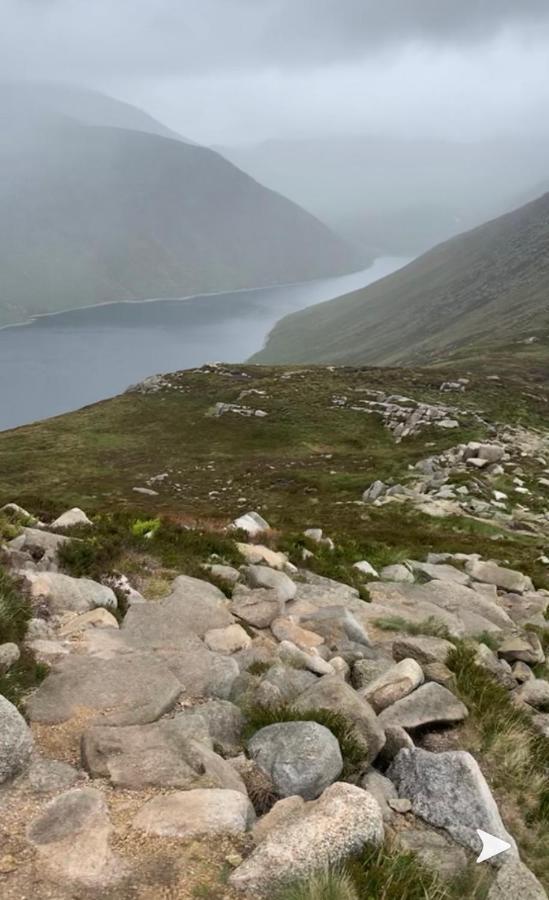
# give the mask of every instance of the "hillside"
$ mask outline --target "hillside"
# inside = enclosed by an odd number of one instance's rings
[[[151,378],[118,397],[65,416],[0,434],[0,803],[2,807],[0,886],[3,898],[143,900],[158,896],[207,897],[211,900],[357,900],[364,897],[405,900],[504,900],[518,882],[523,900],[546,900],[549,883],[549,520],[549,437],[546,414],[549,390],[527,371],[489,379],[453,370],[453,383],[435,369],[269,368],[217,365]],[[506,843],[498,866],[475,864],[481,849],[478,828]]]
[[[143,115],[130,116],[126,106],[93,104],[83,103],[84,109],[77,116],[71,104],[46,104],[34,96],[25,104],[18,93],[16,103],[5,89],[1,94],[4,129],[0,141],[0,164],[4,175],[0,187],[0,270],[2,277],[0,323],[20,321],[28,315],[111,301],[183,296],[198,293],[297,281],[347,272],[361,267],[357,255],[315,218],[281,196],[266,189],[211,150],[154,132],[154,122]]]
[[[398,272],[364,289],[285,318],[273,330],[264,349],[254,357],[254,361],[267,363],[310,362],[394,365],[443,364],[449,360],[467,360],[473,365],[493,365],[514,360],[519,364],[547,365],[549,337],[549,193],[537,200],[437,247]]]

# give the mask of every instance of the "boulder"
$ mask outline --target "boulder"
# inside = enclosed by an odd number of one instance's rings
[[[94,525],[82,509],[74,507],[61,515],[51,523],[51,528],[68,528],[80,525]]]
[[[255,734],[248,744],[249,755],[271,778],[277,793],[282,797],[297,795],[309,800],[317,798],[327,786],[336,781],[343,768],[343,762],[338,742],[330,730],[315,722],[309,721],[291,721],[274,724],[263,728]]]
[[[392,726],[390,725],[385,727],[385,736],[386,740],[382,750],[378,758],[381,765],[385,767],[389,765],[402,749],[413,749],[415,745],[413,741],[405,729],[400,726]]]
[[[280,641],[290,641],[298,647],[306,652],[310,652],[324,643],[324,638],[316,633],[308,630],[302,627],[295,622],[292,617],[280,617],[271,622],[271,630],[274,636]]]
[[[389,801],[394,800],[398,798],[398,794],[393,784],[390,780],[375,769],[370,768],[360,781],[360,786],[376,799],[378,803],[382,813],[384,821],[391,821],[393,816]]]
[[[498,869],[487,896],[487,900],[509,900],[509,898],[520,898],[520,900],[547,900],[547,894],[538,880],[524,863],[516,859],[506,859]]]
[[[302,797],[296,795],[277,801],[271,809],[260,819],[256,821],[253,830],[253,836],[255,844],[261,843],[267,836],[272,831],[288,825],[303,813],[305,802]]]
[[[549,682],[538,678],[533,678],[526,681],[515,690],[513,697],[529,705],[542,712],[549,712]]]
[[[230,584],[236,584],[240,579],[240,573],[237,568],[221,564],[207,564],[202,567],[207,569],[213,577]]]
[[[133,827],[146,833],[164,837],[191,838],[203,835],[217,835],[240,834],[248,830],[255,820],[255,814],[249,799],[240,792],[232,790],[212,789],[194,789],[155,797],[142,807],[133,820]]]
[[[425,868],[437,873],[443,880],[453,880],[461,875],[468,865],[468,858],[466,852],[443,834],[432,829],[411,828],[399,831],[396,837],[396,846],[400,852],[413,854]]]
[[[8,543],[8,547],[13,550],[22,551],[29,553],[35,561],[39,561],[42,567],[46,567],[51,570],[56,569],[57,559],[57,555],[59,548],[69,540],[68,537],[36,528],[27,527],[23,527],[21,534]]]
[[[473,560],[469,560],[465,565],[466,572],[473,578],[478,581],[494,585],[499,588],[504,590],[521,594],[527,591],[533,591],[533,585],[531,579],[518,571],[503,567],[492,561]]]
[[[105,800],[100,792],[91,788],[70,790],[52,800],[31,824],[27,832],[28,839],[38,852],[40,869],[49,878],[62,882],[75,882],[91,888],[105,887],[123,875],[123,867],[110,850],[110,840],[112,829]]]
[[[302,627],[322,637],[330,649],[337,650],[346,642],[351,641],[362,644],[366,647],[370,647],[370,641],[367,631],[352,612],[340,606],[328,606],[300,617],[300,623]]]
[[[262,588],[274,590],[278,595],[280,600],[286,602],[294,598],[297,588],[295,583],[283,572],[264,565],[250,565],[245,570],[245,574],[248,585],[252,588]]]
[[[252,511],[239,517],[232,522],[232,527],[236,529],[242,530],[252,537],[254,537],[262,532],[270,530],[270,525],[260,514],[254,511]]]
[[[527,681],[535,677],[531,669],[526,663],[520,661],[516,661],[512,667],[512,673],[514,678],[518,683],[522,684]]]
[[[380,480],[376,480],[363,492],[362,501],[366,503],[373,503],[387,492],[389,486]]]
[[[393,661],[388,657],[384,657],[371,659],[369,658],[356,660],[352,667],[351,681],[354,688],[359,692],[364,688],[386,672],[393,666]]]
[[[268,628],[273,620],[281,616],[284,608],[284,602],[275,590],[269,589],[262,589],[250,590],[242,586],[237,586],[234,591],[230,608],[234,615],[256,628]]]
[[[379,724],[383,728],[389,725],[399,725],[408,730],[427,725],[458,722],[466,718],[468,714],[467,707],[447,689],[433,681],[420,687],[410,695],[398,701],[383,711],[379,718]]]
[[[0,645],[0,674],[7,672],[11,667],[17,663],[20,657],[20,652],[19,647],[14,643],[8,642]]]
[[[478,645],[475,655],[475,663],[479,666],[487,671],[501,684],[508,690],[513,690],[516,686],[516,681],[512,674],[510,665],[504,660],[499,660],[494,652],[485,644],[482,643]]]
[[[61,625],[58,631],[60,637],[66,637],[76,634],[89,628],[110,628],[119,629],[119,624],[114,615],[104,608],[96,608],[75,616],[71,616],[65,624]]]
[[[31,721],[54,724],[82,715],[84,710],[90,721],[100,721],[105,724],[118,725],[142,724],[154,721],[174,706],[182,690],[181,684],[164,663],[150,654],[131,653],[110,659],[73,655],[66,658],[58,670],[51,672],[27,701],[27,710]]]
[[[237,549],[246,562],[251,565],[259,565],[263,564],[277,570],[283,570],[288,563],[287,556],[283,553],[274,551],[268,547],[257,544],[253,544],[237,543]]]
[[[270,706],[291,703],[308,688],[317,683],[317,677],[311,672],[305,669],[297,669],[279,662],[272,666],[263,676],[255,694],[255,702],[261,705]]]
[[[515,842],[505,829],[495,801],[476,761],[469,753],[462,751],[432,753],[418,748],[401,750],[389,769],[388,776],[396,786],[400,796],[411,800],[414,814],[433,826],[446,830],[454,840],[479,854],[481,843],[476,830],[481,829],[511,844],[513,854],[517,854]]]
[[[453,649],[453,644],[445,639],[425,636],[414,636],[400,635],[393,641],[392,648],[393,657],[396,661],[400,661],[406,658],[412,658],[422,666],[432,663],[446,663],[448,655]]]
[[[452,692],[455,688],[456,683],[454,673],[443,663],[436,662],[427,664],[423,668],[423,672],[426,682],[434,682],[447,688]]]
[[[188,695],[195,698],[216,698],[227,701],[231,695],[233,685],[239,674],[238,662],[233,657],[211,651],[201,642],[197,640],[190,640],[181,643],[179,652],[172,652],[158,655],[165,660],[167,667],[177,678],[183,691]]]
[[[315,652],[307,653],[299,648],[290,641],[281,641],[279,648],[279,657],[281,661],[290,665],[306,669],[318,675],[334,675],[335,671],[331,664],[325,660]]]
[[[344,717],[353,727],[354,738],[364,747],[365,761],[372,762],[381,750],[385,742],[385,737],[383,729],[374,711],[367,701],[361,697],[347,684],[336,675],[323,677],[297,698],[293,705],[298,711],[307,711],[326,710]]]
[[[229,879],[230,885],[250,897],[269,898],[278,887],[288,881],[303,880],[311,873],[340,865],[345,859],[358,853],[366,846],[381,845],[384,833],[382,815],[377,801],[364,790],[349,784],[337,783],[330,786],[318,800],[304,805],[302,813],[272,829],[243,864],[239,866]]]
[[[24,578],[32,599],[37,600],[42,599],[46,601],[51,614],[59,614],[67,610],[78,613],[83,613],[98,607],[117,609],[117,599],[112,589],[87,578],[75,578],[59,573],[47,571],[48,572],[25,572]]]
[[[424,675],[422,669],[414,659],[409,658],[401,661],[390,668],[360,691],[360,695],[369,702],[375,712],[379,712],[405,697],[422,684],[424,680]]]
[[[33,744],[31,732],[22,716],[12,703],[0,693],[0,784],[16,776],[27,766],[30,760]]]
[[[244,716],[239,707],[229,701],[212,699],[179,713],[176,718],[183,718],[189,721],[193,737],[210,746],[218,747],[224,756],[235,756],[241,748],[241,737],[244,724]],[[203,735],[208,735],[208,741]]]
[[[443,564],[434,564],[414,561],[410,560],[409,563],[414,572],[419,572],[431,580],[444,581],[452,582],[463,585],[469,585],[470,581],[470,577],[463,571],[451,565]]]
[[[43,794],[64,792],[73,787],[78,781],[88,777],[67,763],[56,760],[38,757],[32,761],[26,776],[30,787],[35,794]]]
[[[415,579],[412,571],[405,564],[395,564],[384,567],[381,571],[380,574],[381,579],[387,581],[410,583],[413,583]]]
[[[242,627],[236,623],[223,628],[213,629],[206,632],[204,636],[204,642],[209,649],[215,652],[229,655],[238,651],[249,647],[252,643],[252,639]]]
[[[545,662],[545,655],[541,643],[537,635],[532,632],[527,632],[522,636],[509,638],[502,642],[498,649],[498,655],[510,663],[517,661],[521,661],[530,665],[534,665]]]
[[[375,568],[366,560],[362,560],[353,564],[353,568],[356,569],[363,574],[371,577],[378,578],[379,574]]]

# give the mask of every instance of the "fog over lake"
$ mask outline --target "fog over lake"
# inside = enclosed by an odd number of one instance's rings
[[[122,392],[130,385],[154,373],[176,371],[214,361],[241,362],[261,348],[267,334],[279,318],[288,313],[360,288],[398,269],[410,260],[385,256],[368,269],[345,276],[304,283],[186,298],[135,303],[115,303],[40,317],[28,324],[0,329],[0,431],[72,410]]]

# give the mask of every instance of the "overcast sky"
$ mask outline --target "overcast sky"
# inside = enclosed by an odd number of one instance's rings
[[[43,79],[70,82],[97,88],[141,106],[174,129],[202,143],[238,143],[272,138],[365,133],[472,139],[500,134],[549,133],[549,0],[0,0],[0,80]]]

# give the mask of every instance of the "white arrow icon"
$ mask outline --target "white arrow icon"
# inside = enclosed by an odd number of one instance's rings
[[[476,861],[478,863],[484,862],[501,853],[511,849],[511,844],[506,841],[502,840],[495,836],[480,829],[476,829],[477,833],[482,841],[482,851]]]

